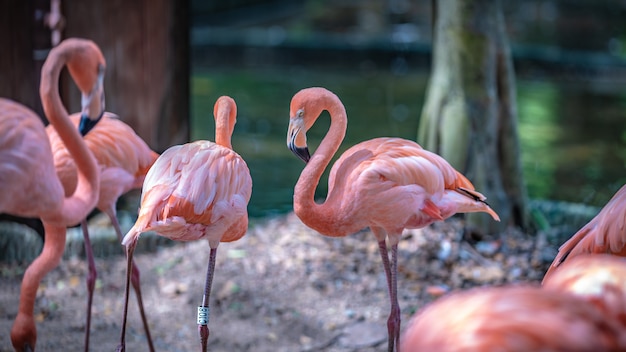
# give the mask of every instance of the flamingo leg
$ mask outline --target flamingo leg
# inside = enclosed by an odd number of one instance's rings
[[[125,337],[127,321],[128,306],[130,285],[131,278],[132,264],[132,258],[137,241],[136,237],[133,241],[126,246],[127,265],[124,300],[123,318],[121,331],[120,342],[119,346],[117,348],[116,352],[125,352]]]
[[[36,329],[34,317],[34,308],[37,290],[42,279],[45,275],[58,265],[61,260],[65,248],[66,238],[66,227],[63,225],[53,224],[44,221],[45,239],[42,251],[38,257],[30,264],[23,276],[20,292],[20,298],[18,312],[11,330],[11,340],[13,345],[16,350],[34,351],[36,343]]]
[[[201,306],[198,309],[198,330],[201,342],[202,352],[207,352],[207,344],[210,333],[208,326],[209,318],[209,301],[216,259],[217,248],[211,248],[209,261],[205,284],[204,293]]]
[[[388,352],[395,352],[395,346],[399,346],[400,324],[400,310],[397,297],[397,244],[392,245],[391,260],[390,260],[385,240],[383,240],[378,242],[379,246],[379,250],[386,275],[391,306],[390,314],[387,322],[388,332]]]
[[[138,305],[144,329],[149,346],[150,352],[154,352],[155,351],[144,308],[140,284],[140,272],[134,260],[130,262],[132,266],[131,273],[131,283],[136,295]],[[120,225],[118,220],[117,220],[115,208],[106,210],[106,212],[109,217],[112,224],[119,240],[121,242],[123,238]]]
[[[97,276],[97,272],[92,248],[89,236],[86,219],[80,222],[84,238],[85,253],[88,264],[88,272],[86,280],[88,297],[87,301],[86,318],[86,324],[84,342],[84,351],[89,352],[90,329],[91,323],[91,317],[93,297]]]

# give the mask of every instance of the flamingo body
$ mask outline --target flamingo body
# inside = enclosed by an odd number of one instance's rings
[[[114,208],[117,201],[121,195],[133,189],[141,188],[145,175],[158,156],[134,131],[130,126],[119,120],[117,116],[111,113],[105,112],[101,120],[84,138],[86,144],[90,151],[94,154],[100,170],[100,191],[98,199],[97,208],[102,211],[108,213],[109,209]],[[46,130],[53,152],[55,168],[67,196],[76,190],[77,179],[76,164],[58,135],[54,126],[49,125]],[[77,128],[80,120],[80,114],[71,114],[70,119]]]
[[[457,171],[441,157],[424,149],[414,142],[398,138],[377,138],[360,143],[348,149],[335,163],[330,170],[327,200],[320,204],[314,201],[315,190],[325,169],[341,144],[347,130],[347,118],[345,108],[337,96],[324,88],[306,88],[295,94],[290,103],[290,119],[287,137],[288,148],[307,163],[294,188],[294,212],[306,225],[325,235],[335,237],[349,235],[369,226],[378,242],[380,253],[387,279],[391,308],[388,324],[389,339],[388,352],[396,351],[400,335],[400,310],[397,298],[397,247],[404,228],[420,228],[449,217],[458,212],[486,212],[499,221],[497,214],[488,206],[483,195],[476,191],[470,181]],[[329,130],[314,154],[310,156],[306,141],[306,133],[324,110],[330,112],[331,122]],[[387,248],[388,243],[392,249],[390,258]]]
[[[342,154],[332,167],[329,176],[329,193],[328,202],[338,201],[337,212],[347,220],[320,233],[332,236],[344,236],[371,226],[381,227],[388,234],[391,244],[397,243],[403,230],[407,228],[421,228],[471,207],[481,207],[497,218],[495,212],[477,200],[485,200],[484,196],[475,191],[469,180],[453,168],[440,156],[424,149],[415,142],[398,138],[376,138],[355,145]],[[393,204],[403,204],[399,207],[389,206]]]
[[[209,141],[196,141],[188,144],[171,147],[162,154],[146,176],[141,200],[142,204],[136,224],[124,238],[123,244],[126,245],[143,231],[154,231],[163,236],[178,241],[193,241],[206,238],[214,248],[218,243],[237,240],[243,236],[247,228],[247,204],[251,195],[252,183],[246,163],[234,151]],[[228,231],[234,227],[238,231]]]
[[[57,177],[50,177],[55,174],[51,148],[47,138],[44,125],[35,112],[20,104],[4,98],[0,98],[0,154],[0,186],[4,195],[0,198],[0,213],[6,213],[26,217],[39,217],[54,218],[54,212],[59,210],[59,204],[63,201],[64,193],[61,183]]]
[[[559,252],[550,266],[544,277],[544,281],[567,259],[583,254],[598,253],[606,253],[626,257],[626,185],[623,185],[611,199],[594,218],[577,232],[559,248]]]
[[[410,321],[403,335],[400,352],[436,351],[449,352],[466,351],[507,351],[511,352],[542,351],[618,351],[626,349],[626,337],[618,321],[604,315],[592,305],[576,296],[565,293],[545,290],[535,287],[518,287],[477,288],[462,292],[452,293],[433,302],[417,313]]]

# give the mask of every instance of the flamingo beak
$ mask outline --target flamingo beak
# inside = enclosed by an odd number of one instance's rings
[[[100,120],[103,114],[100,114],[100,115],[96,120],[92,120],[88,115],[81,115],[81,117],[79,125],[79,131],[83,137],[90,131],[95,127]]]
[[[306,163],[310,160],[310,155],[309,151],[308,146],[300,147],[297,146],[296,140],[298,133],[291,129],[289,129],[287,145],[291,152]]]
[[[310,155],[308,147],[305,147],[301,148],[297,147],[293,144],[289,144],[288,146],[291,151],[298,157],[306,163],[310,160]]]
[[[306,135],[302,132],[301,119],[292,119],[289,126],[288,130],[287,139],[287,146],[295,155],[306,163],[310,160],[310,155],[308,147],[306,144]]]

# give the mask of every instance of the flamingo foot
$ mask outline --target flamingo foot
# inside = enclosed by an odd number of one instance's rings
[[[202,352],[206,352],[207,350],[208,340],[210,333],[209,329],[207,325],[198,325],[198,330],[201,342],[202,350]]]
[[[395,347],[399,347],[400,327],[401,322],[400,311],[399,307],[395,306],[397,307],[392,308],[390,315],[387,322],[388,332],[388,352],[395,352]]]

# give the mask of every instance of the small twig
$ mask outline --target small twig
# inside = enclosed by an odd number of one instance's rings
[[[546,231],[541,230],[537,232],[535,240],[535,244],[531,254],[531,265],[536,266],[541,265],[543,261],[542,258],[542,254],[543,248],[547,247],[547,240]]]
[[[326,341],[324,341],[316,345],[311,346],[301,349],[301,352],[309,352],[325,350],[332,345],[339,339],[342,334],[343,333],[338,333]]]
[[[461,249],[466,251],[470,256],[473,259],[483,266],[498,266],[497,263],[483,256],[474,248],[468,243],[465,241],[461,241],[460,243]]]

